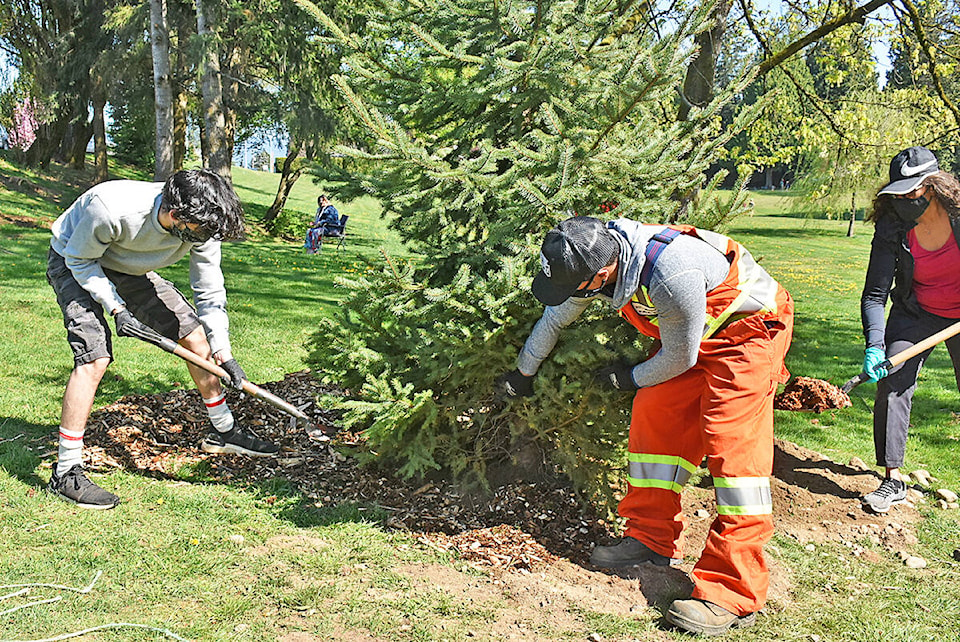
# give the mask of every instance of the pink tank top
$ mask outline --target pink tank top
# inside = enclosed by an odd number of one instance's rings
[[[933,251],[924,250],[917,241],[914,230],[910,230],[907,237],[909,248],[915,263],[913,288],[919,304],[924,310],[945,318],[960,318],[960,249],[952,232],[949,238],[940,249]]]

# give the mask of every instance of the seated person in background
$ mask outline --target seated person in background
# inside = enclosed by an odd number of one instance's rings
[[[338,211],[330,202],[326,195],[321,195],[318,199],[318,207],[315,220],[312,227],[329,226],[334,226],[339,224],[340,217]]]
[[[342,230],[330,228],[339,225],[340,216],[337,210],[330,202],[326,195],[322,195],[318,197],[318,206],[314,220],[308,229],[305,244],[308,253],[315,253],[319,247],[321,236],[338,236],[342,235]]]

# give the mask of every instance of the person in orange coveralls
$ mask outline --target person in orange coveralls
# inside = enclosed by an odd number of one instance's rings
[[[773,398],[778,384],[788,380],[784,359],[792,339],[793,305],[790,295],[757,264],[745,247],[720,234],[687,226],[646,225],[624,218],[607,223],[581,215],[565,220],[547,234],[541,249],[542,272],[534,279],[532,291],[546,307],[519,355],[517,369],[500,378],[508,396],[533,395],[533,377],[558,340],[563,328],[573,322],[596,297],[605,300],[642,333],[660,340],[660,347],[652,357],[636,365],[614,365],[597,372],[599,380],[617,389],[635,391],[629,437],[629,490],[618,506],[620,515],[626,519],[626,531],[618,544],[594,547],[590,563],[606,568],[648,563],[677,566],[682,558],[681,488],[705,457],[716,488],[717,516],[711,527],[704,551],[693,570],[693,598],[673,601],[666,614],[667,621],[688,632],[710,636],[752,625],[766,598],[770,575],[761,550],[773,533],[770,481],[773,461]]]

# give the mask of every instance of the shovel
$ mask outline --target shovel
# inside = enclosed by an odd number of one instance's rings
[[[303,426],[309,438],[318,442],[329,442],[330,438],[325,434],[323,430],[311,421],[309,417],[298,408],[258,386],[244,379],[242,383],[243,391],[283,411],[297,420],[297,423]],[[218,365],[206,359],[166,337],[145,326],[144,330],[136,333],[137,338],[157,346],[181,358],[222,379],[230,379],[230,375]]]
[[[889,369],[894,367],[931,348],[937,344],[960,333],[960,321],[904,350],[893,355],[885,360],[878,366]],[[861,373],[847,381],[841,388],[844,393],[848,393],[858,385],[871,379],[865,372]]]

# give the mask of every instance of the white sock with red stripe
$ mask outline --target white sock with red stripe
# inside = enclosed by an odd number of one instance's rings
[[[225,433],[233,429],[234,425],[234,417],[226,402],[226,394],[222,393],[218,396],[210,399],[204,398],[203,400],[212,424],[218,432]]]
[[[74,466],[78,464],[82,464],[82,454],[84,430],[75,431],[60,427],[59,434],[58,462],[56,468],[56,475],[61,476],[67,472]]]

